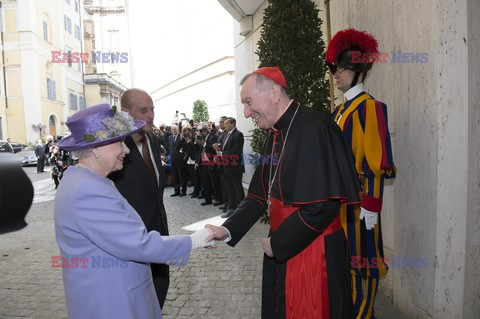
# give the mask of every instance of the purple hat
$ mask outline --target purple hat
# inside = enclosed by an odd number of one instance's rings
[[[116,106],[111,107],[109,104],[99,104],[80,111],[74,114],[68,118],[66,124],[71,131],[71,135],[65,137],[59,141],[58,146],[68,151],[72,151],[90,148],[119,141],[130,135],[140,131],[146,123],[144,121],[134,120],[127,112],[117,111]]]

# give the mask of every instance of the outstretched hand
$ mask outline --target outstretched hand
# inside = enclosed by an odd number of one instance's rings
[[[211,246],[215,246],[215,243],[210,240],[206,241],[207,237],[212,233],[209,229],[203,228],[205,229],[198,230],[191,234],[190,237],[192,241],[192,250],[198,248]]]
[[[213,240],[225,240],[229,235],[228,231],[224,227],[208,224],[204,227],[211,231],[211,234],[206,237],[206,242],[209,242]]]

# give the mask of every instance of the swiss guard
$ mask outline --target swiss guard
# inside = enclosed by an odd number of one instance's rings
[[[384,259],[381,224],[381,214],[383,199],[384,180],[395,177],[396,171],[392,155],[390,135],[388,127],[387,104],[377,100],[364,90],[364,84],[367,74],[371,69],[374,62],[380,62],[382,57],[378,51],[378,44],[375,38],[370,34],[353,29],[346,29],[336,33],[329,43],[326,54],[326,62],[334,77],[337,88],[344,93],[345,102],[337,106],[331,116],[341,129],[348,145],[350,145],[354,155],[355,165],[362,187],[361,204],[343,204],[341,210],[341,220],[350,248],[354,310],[357,318],[375,318],[374,311],[374,304],[380,277],[386,275],[388,267]]]

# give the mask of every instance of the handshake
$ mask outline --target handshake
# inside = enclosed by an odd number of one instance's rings
[[[215,239],[218,240],[224,240],[228,241],[230,237],[228,232],[226,228],[207,224],[203,229],[195,231],[190,237],[192,241],[192,250],[197,248],[208,247],[215,249],[216,247]]]
[[[214,249],[216,248],[216,244],[214,240],[221,240],[227,242],[232,238],[228,230],[224,227],[220,226],[216,226],[209,224],[207,224],[204,229],[199,230],[190,235],[192,242],[192,250],[198,248],[204,247],[208,247]],[[270,237],[262,239],[262,247],[265,254],[269,257],[275,257],[271,246],[271,242]]]

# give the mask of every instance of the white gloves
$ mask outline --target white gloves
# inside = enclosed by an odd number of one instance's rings
[[[210,243],[205,242],[206,237],[212,233],[211,229],[204,228],[203,229],[196,231],[192,234],[191,233],[190,237],[192,241],[192,250],[198,248],[210,246],[214,246],[215,245],[215,241],[213,239]]]
[[[361,221],[364,217],[365,219],[365,223],[367,231],[368,230],[372,230],[377,223],[378,219],[378,213],[369,211],[363,208],[361,208],[360,219]]]

